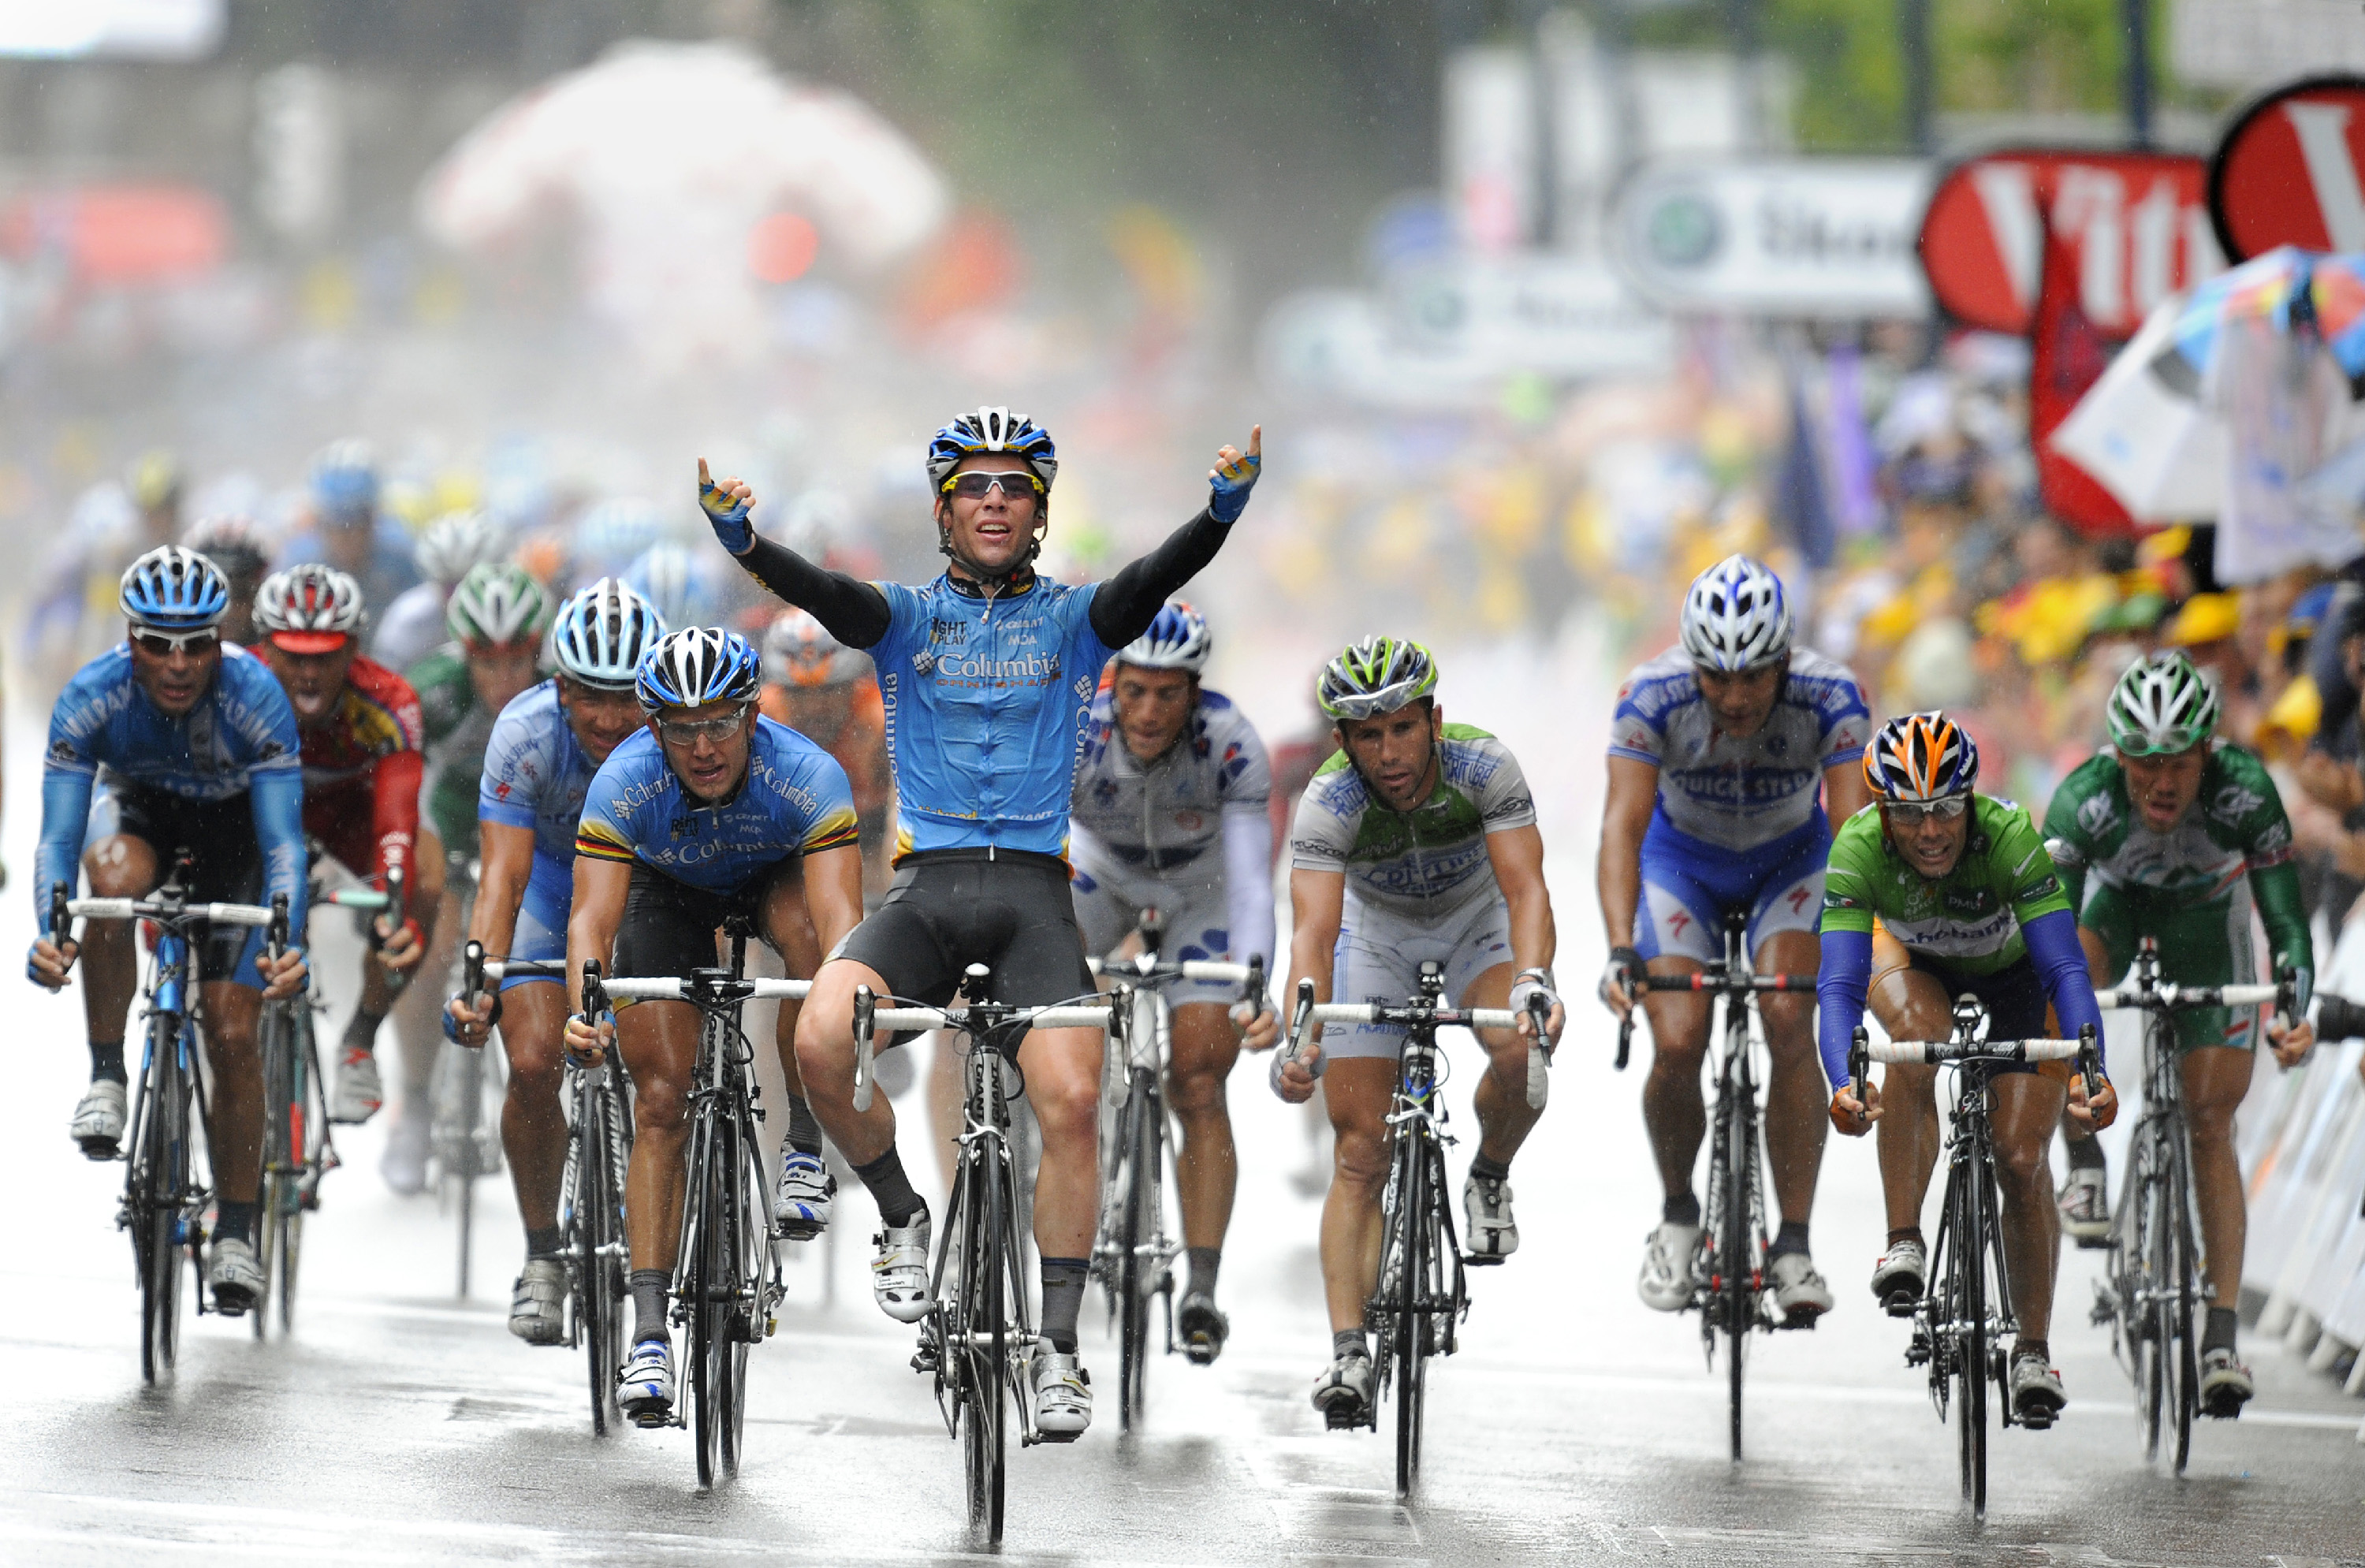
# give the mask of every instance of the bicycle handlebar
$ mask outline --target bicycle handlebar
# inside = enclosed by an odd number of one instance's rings
[[[639,1001],[698,1001],[697,984],[676,977],[612,979],[603,981],[602,990],[609,998]],[[734,989],[745,988],[742,1000],[804,1000],[812,987],[809,980],[794,980],[750,979],[734,982]],[[522,965],[510,972],[530,972]]]
[[[1863,1048],[1867,1059],[1877,1062],[1930,1065],[1987,1059],[2022,1062],[2073,1059],[2085,1048],[2079,1041],[2051,1038],[2032,1039],[1974,1042],[1896,1040],[1866,1041]]]
[[[1736,995],[1762,992],[1814,993],[1817,983],[1817,976],[1783,974],[1744,976],[1745,986],[1711,969],[1687,975],[1644,975],[1634,988],[1635,991],[1687,992]],[[1631,1055],[1631,1040],[1637,1014],[1631,1007],[1620,1021],[1614,1068],[1621,1071],[1627,1068]]]
[[[327,905],[369,912],[384,911],[392,907],[393,900],[389,893],[362,887],[344,887],[318,892],[310,901],[315,906]]]
[[[179,920],[195,919],[215,924],[257,927],[270,926],[275,914],[272,909],[247,904],[219,902],[176,904],[155,901],[118,898],[89,898],[66,900],[64,908],[69,915],[95,919],[121,920],[140,919]]]
[[[2146,996],[2139,988],[2124,987],[2095,992],[2098,1004],[2105,1010],[2139,1009],[2163,1009],[2250,1006],[2288,1002],[2283,986],[2269,984],[2231,985],[2212,987],[2184,986],[2166,981]]]
[[[565,973],[565,960],[492,959],[482,958],[479,946],[476,961],[479,975],[496,980],[515,977],[563,978]]]
[[[1023,1024],[1025,1027],[1048,1029],[1082,1027],[1104,1028],[1111,1023],[1111,1012],[1105,1005],[1071,1005],[1017,1011],[993,1026],[997,1031],[1009,1030]],[[941,1028],[965,1030],[968,1009],[874,1008],[872,1014],[873,1028],[894,1032],[915,1032]]]

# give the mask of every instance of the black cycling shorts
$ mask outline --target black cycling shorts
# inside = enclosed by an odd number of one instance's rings
[[[1010,1005],[1033,1008],[1092,995],[1095,989],[1076,918],[1066,864],[1053,857],[1004,851],[989,860],[984,850],[938,850],[906,856],[882,903],[830,955],[859,961],[880,975],[892,997],[937,1008],[952,1001],[968,965],[981,962],[990,968],[989,998]]]
[[[726,962],[717,940],[717,931],[731,915],[745,916],[766,945],[773,945],[761,919],[764,902],[781,879],[798,876],[802,857],[793,854],[752,876],[736,890],[723,894],[690,886],[637,862],[633,867],[623,918],[616,946],[614,975],[618,978],[683,978],[694,969],[721,968]]]
[[[1966,972],[1923,953],[1909,950],[1911,969],[1933,976],[1944,986],[1950,1002],[1967,991],[1978,999],[1988,1013],[1990,1039],[2011,1040],[2054,1037],[2057,1034],[2049,1019],[2049,1004],[2040,975],[2027,956],[2000,970],[1982,975]],[[2039,1063],[1996,1063],[1993,1070],[2000,1073],[2038,1071]]]
[[[106,786],[115,804],[114,833],[141,840],[156,853],[160,886],[170,878],[174,853],[186,850],[195,859],[188,884],[190,902],[259,903],[264,879],[263,860],[247,793],[215,801],[200,801],[111,776]],[[200,980],[261,984],[251,958],[262,950],[265,934],[259,928],[230,925],[208,929],[197,946]]]

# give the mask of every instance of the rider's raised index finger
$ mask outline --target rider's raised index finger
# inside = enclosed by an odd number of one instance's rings
[[[699,479],[702,487],[712,484],[712,478],[708,461],[701,456],[698,460]]]

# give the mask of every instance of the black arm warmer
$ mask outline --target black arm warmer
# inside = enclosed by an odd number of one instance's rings
[[[1090,610],[1093,630],[1105,645],[1121,649],[1145,633],[1167,600],[1212,561],[1227,535],[1230,528],[1204,510],[1148,554],[1127,565],[1102,585]]]
[[[834,637],[852,649],[868,649],[877,644],[890,628],[891,611],[884,595],[874,586],[847,575],[818,567],[787,548],[757,535],[750,552],[737,558],[744,568],[779,598],[813,614]]]

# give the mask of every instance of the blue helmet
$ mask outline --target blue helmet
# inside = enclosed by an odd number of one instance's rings
[[[753,701],[763,684],[761,660],[755,647],[738,633],[713,628],[695,627],[671,633],[642,657],[635,688],[644,711],[653,713],[664,708],[693,708],[725,701]]]
[[[375,460],[367,443],[356,438],[331,442],[316,455],[311,467],[310,483],[312,498],[325,519],[351,521],[357,516],[374,520],[378,498],[379,483]]]
[[[205,556],[184,547],[169,545],[153,549],[137,558],[122,577],[118,602],[121,612],[134,624],[164,632],[199,631],[219,624],[229,606],[229,588],[220,571]]]
[[[621,578],[654,605],[669,627],[679,628],[711,624],[716,621],[723,587],[718,574],[706,561],[682,545],[660,543],[641,553],[623,571]]]
[[[1059,467],[1054,443],[1048,433],[1026,418],[1001,407],[982,407],[971,412],[961,414],[938,432],[931,443],[925,463],[933,489],[939,491],[963,458],[987,453],[1009,453],[1026,461],[1048,491]]]
[[[643,657],[667,635],[667,623],[655,607],[630,587],[611,577],[602,577],[574,594],[560,609],[553,633],[553,654],[561,671],[583,685],[612,691],[633,689]]]

